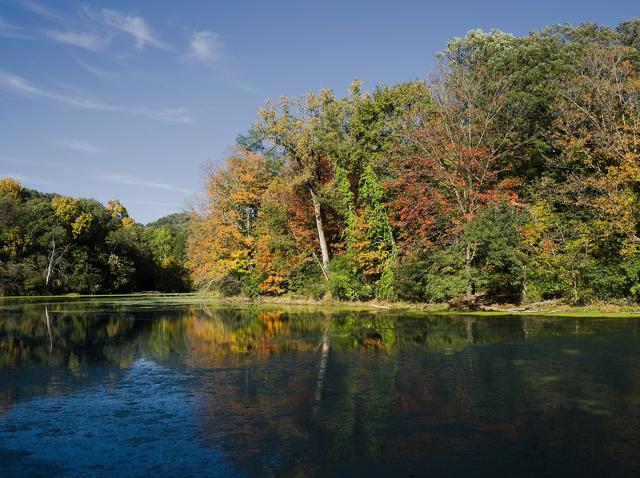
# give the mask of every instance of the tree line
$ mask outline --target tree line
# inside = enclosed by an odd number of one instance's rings
[[[591,23],[554,26],[523,36],[475,30],[446,44],[429,79],[379,87],[366,93],[357,79],[350,85],[347,97],[338,97],[330,90],[268,102],[247,134],[238,137],[237,144],[221,166],[209,165],[206,174],[206,204],[194,214],[187,245],[187,265],[196,286],[231,294],[262,295],[294,294],[355,300],[451,301],[455,299],[529,301],[563,299],[577,303],[592,300],[637,300],[640,295],[640,75],[640,19],[632,19],[612,28]]]
[[[252,126],[221,163],[206,166],[204,204],[196,211],[169,216],[147,226],[136,224],[118,200],[107,203],[36,192],[7,177],[0,181],[0,294],[81,293],[189,290],[194,287],[226,294],[326,296],[347,300],[488,301],[533,302],[557,298],[580,304],[592,300],[640,300],[640,19],[632,19],[612,28],[591,23],[553,26],[523,36],[476,30],[446,43],[429,78],[363,91],[360,81],[354,80],[343,98],[326,89],[300,97],[285,97],[267,103]]]
[[[154,290],[172,292],[190,290],[191,283],[185,266],[187,227],[189,215],[177,214],[163,218],[146,226],[136,223],[129,215],[125,207],[117,200],[109,201],[106,206],[97,201],[52,194],[46,194],[24,188],[15,178],[0,179],[0,295],[27,295],[71,293],[93,294],[108,293],[122,293]]]

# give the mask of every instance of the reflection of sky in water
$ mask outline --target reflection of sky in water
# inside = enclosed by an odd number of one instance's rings
[[[239,476],[215,448],[208,447],[199,439],[198,420],[198,398],[188,390],[189,375],[184,372],[167,369],[147,360],[136,360],[117,387],[96,386],[64,396],[51,396],[18,403],[4,415],[0,415],[0,476],[23,476],[27,474],[37,476],[189,476],[206,469],[208,476]]]
[[[288,311],[244,308],[155,305],[148,299],[50,304],[51,327],[47,328],[47,305],[32,303],[0,305],[0,476],[396,476],[578,476],[640,476],[640,426],[640,320],[513,317],[406,316],[395,313]]]

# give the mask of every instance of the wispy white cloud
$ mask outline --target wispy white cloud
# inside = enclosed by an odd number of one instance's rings
[[[88,154],[104,154],[109,152],[92,143],[87,141],[82,140],[70,139],[61,139],[57,141],[58,145],[64,148]]]
[[[153,206],[172,207],[176,209],[184,208],[184,205],[179,203],[173,202],[150,201],[146,200],[126,200],[125,203],[128,204],[133,204]]]
[[[39,165],[43,164],[42,162],[22,159],[21,158],[7,157],[0,157],[0,163],[6,164],[19,165],[23,165],[27,166],[34,165]]]
[[[48,19],[53,21],[60,22],[64,21],[64,18],[54,10],[48,7],[36,2],[32,0],[18,0],[17,4],[24,9],[32,13]]]
[[[184,108],[174,108],[156,109],[145,107],[137,107],[133,109],[123,110],[133,114],[162,122],[177,123],[192,123],[195,121]]]
[[[203,63],[209,66],[213,69],[220,80],[237,89],[256,95],[262,95],[263,93],[245,81],[239,78],[231,71],[222,64],[222,60],[226,59],[224,47],[219,35],[215,32],[203,30],[204,31],[192,31],[189,41],[189,52],[183,59]]]
[[[76,62],[86,70],[90,73],[99,78],[104,79],[109,78],[115,75],[112,73],[87,63],[75,57]]]
[[[27,80],[17,75],[0,70],[0,86],[5,88],[35,97],[42,97],[66,105],[82,109],[100,111],[121,113],[133,115],[164,122],[183,123],[192,123],[193,120],[186,110],[181,108],[155,109],[143,106],[125,106],[98,101],[92,99],[74,95],[47,90],[37,87]]]
[[[258,96],[263,96],[264,92],[253,86],[249,83],[239,78],[235,75],[226,70],[221,70],[219,73],[220,80],[224,82],[228,85],[238,90]]]
[[[165,49],[170,49],[171,47],[157,36],[148,23],[142,17],[133,15],[128,15],[118,10],[106,9],[101,9],[99,16],[89,11],[88,15],[93,18],[116,30],[123,32],[130,35],[135,39],[137,49],[143,49],[146,44]]]
[[[222,52],[222,44],[219,36],[217,33],[209,31],[194,31],[191,36],[189,44],[190,54],[189,52],[189,57],[206,63],[212,63],[220,59]]]
[[[167,183],[144,180],[141,180],[129,175],[109,174],[103,177],[104,181],[117,184],[134,186],[157,189],[187,194],[191,194],[194,192],[188,189],[177,187]]]
[[[109,42],[109,38],[100,37],[92,33],[67,31],[49,31],[45,34],[53,40],[57,42],[81,48],[95,52],[103,50]]]
[[[16,173],[8,173],[0,170],[0,178],[6,177],[10,177],[24,184],[37,186],[38,185],[46,185],[53,184],[52,181],[32,176]]]
[[[32,37],[26,33],[25,30],[12,24],[0,16],[0,37],[6,38],[23,39],[28,39]]]

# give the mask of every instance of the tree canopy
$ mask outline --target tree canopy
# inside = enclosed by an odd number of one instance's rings
[[[429,79],[363,91],[360,81],[354,81],[343,98],[326,89],[300,97],[284,97],[263,107],[248,134],[238,136],[237,149],[207,181],[210,210],[195,222],[194,231],[207,226],[209,233],[191,237],[189,253],[200,266],[194,269],[196,280],[219,288],[233,276],[234,292],[277,295],[287,293],[357,299],[453,300],[457,298],[526,301],[561,298],[576,302],[597,299],[636,298],[640,290],[639,172],[640,97],[638,19],[632,19],[612,28],[590,23],[552,26],[524,36],[472,30],[465,37],[452,39],[437,56],[437,65]],[[256,173],[247,176],[244,170],[261,171],[258,187]],[[207,249],[213,253],[204,262],[200,254]],[[241,193],[251,191],[250,207]],[[237,210],[252,220],[239,221]],[[243,158],[243,169],[237,169],[238,157]]]
[[[188,290],[192,285],[226,294],[328,296],[346,300],[471,301],[536,301],[559,298],[576,303],[592,300],[639,300],[640,291],[640,19],[630,19],[613,28],[591,23],[552,26],[523,36],[475,30],[448,42],[438,55],[435,68],[429,78],[366,90],[354,79],[344,97],[327,89],[265,103],[254,123],[222,160],[205,168],[205,205],[191,214],[169,216],[145,227],[136,223],[118,200],[107,203],[28,191],[12,178],[0,179],[0,293],[121,292],[140,290]]]
[[[182,291],[190,289],[190,280],[185,266],[186,216],[175,223],[166,218],[146,227],[135,222],[129,215],[126,208],[117,200],[109,201],[106,207],[97,201],[43,193],[24,188],[15,179],[5,178],[0,181],[0,295],[75,293],[118,293],[149,290]]]

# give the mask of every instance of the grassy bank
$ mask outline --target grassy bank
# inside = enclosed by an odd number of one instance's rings
[[[130,302],[138,304],[177,305],[193,305],[204,304],[210,307],[223,307],[227,306],[238,307],[246,306],[273,307],[292,307],[299,309],[359,310],[401,312],[406,313],[487,316],[514,315],[554,316],[563,317],[640,317],[640,304],[630,304],[595,303],[581,306],[566,304],[559,301],[549,301],[519,306],[510,304],[482,306],[475,308],[456,307],[445,303],[434,304],[430,303],[388,302],[369,301],[365,302],[352,302],[329,299],[319,300],[292,296],[270,297],[266,296],[253,298],[243,297],[223,297],[215,294],[191,293],[180,293],[164,294],[150,292],[135,294],[84,295],[75,294],[40,296],[12,296],[0,297],[0,303],[18,301],[57,302],[69,300],[90,301],[107,301]]]
[[[481,316],[520,315],[583,317],[640,317],[640,305],[634,304],[595,303],[586,305],[578,306],[563,303],[559,301],[550,301],[519,306],[513,304],[481,306],[477,309],[461,308],[456,308],[446,303],[419,303],[397,302],[347,302],[335,300],[318,300],[284,296],[286,297],[261,297],[253,299],[240,297],[228,298],[217,298],[211,297],[212,300],[230,304],[255,304],[293,306],[306,306],[338,308],[421,312],[432,314],[455,314]]]

